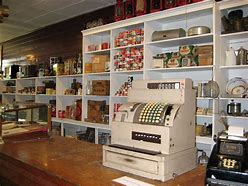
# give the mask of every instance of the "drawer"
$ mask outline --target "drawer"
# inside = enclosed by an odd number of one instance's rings
[[[145,172],[154,174],[158,174],[158,162],[156,161],[145,159],[141,157],[137,157],[124,154],[121,154],[116,152],[106,151],[106,155],[105,157],[107,162],[115,164],[122,165],[126,167],[138,170]]]

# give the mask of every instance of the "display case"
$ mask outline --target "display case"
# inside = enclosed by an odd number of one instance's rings
[[[51,106],[46,104],[34,103],[14,103],[10,104],[4,104],[0,105],[0,143],[16,142],[30,140],[39,140],[46,139],[50,138],[49,134],[51,131]]]

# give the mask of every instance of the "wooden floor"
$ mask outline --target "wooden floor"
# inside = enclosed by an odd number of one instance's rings
[[[40,185],[44,186],[51,185],[66,185],[105,186],[116,186],[121,185],[111,180],[124,176],[127,176],[152,184],[159,186],[200,186],[204,185],[205,169],[201,166],[199,166],[195,169],[166,182],[162,182],[148,179],[126,173],[105,167],[102,164],[102,146],[67,138],[59,137],[55,137],[49,140],[30,142],[24,142],[12,144],[6,144],[0,145],[0,177],[10,181],[14,184],[23,185]]]

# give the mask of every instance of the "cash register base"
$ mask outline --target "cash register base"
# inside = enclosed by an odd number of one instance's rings
[[[103,165],[108,167],[127,172],[148,178],[153,179],[164,181],[174,178],[177,175],[184,173],[193,169],[196,167],[196,148],[191,148],[187,150],[173,154],[168,155],[164,154],[160,154],[154,155],[136,152],[135,151],[127,150],[109,146],[103,146]]]

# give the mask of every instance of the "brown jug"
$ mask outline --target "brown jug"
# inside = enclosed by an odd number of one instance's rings
[[[237,58],[237,64],[244,65],[248,64],[247,63],[247,50],[245,49],[241,46],[240,49],[237,50],[238,53]]]

